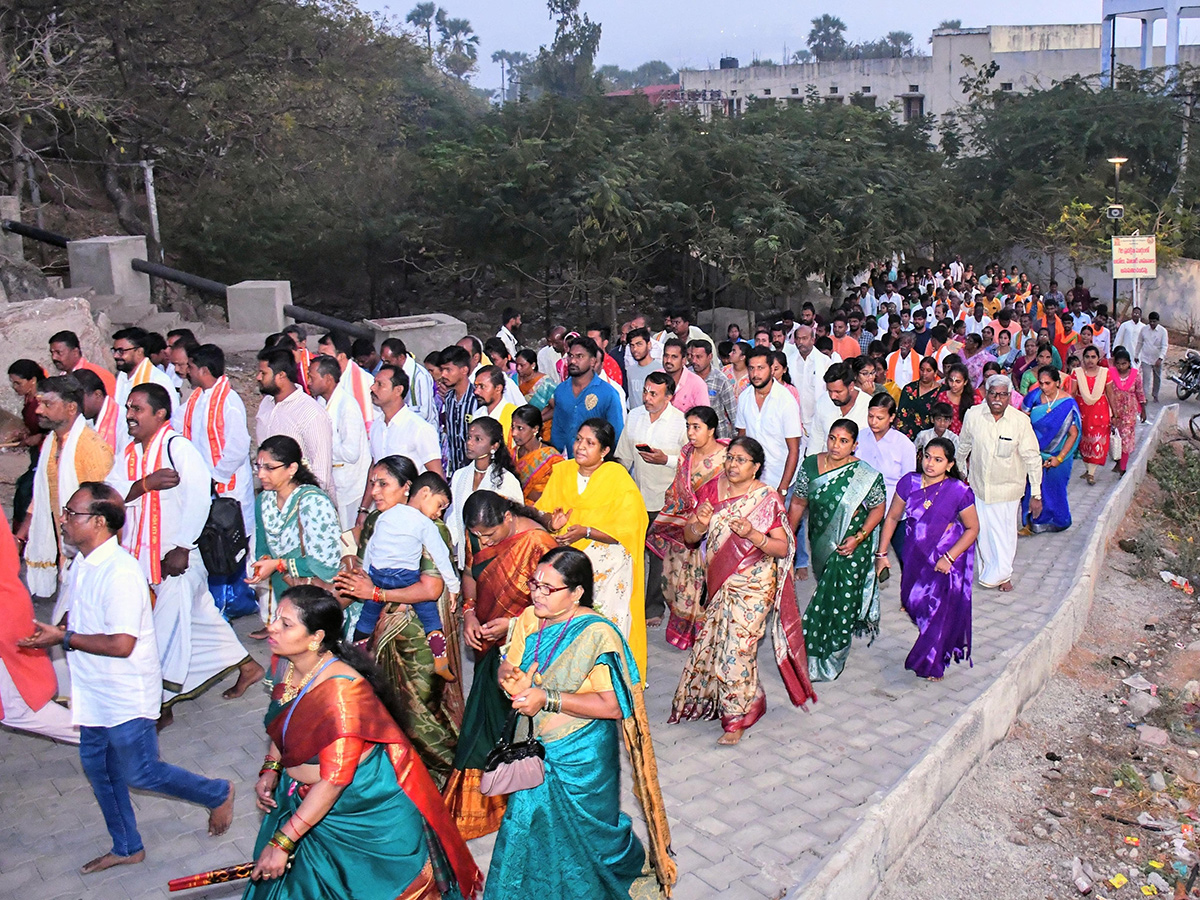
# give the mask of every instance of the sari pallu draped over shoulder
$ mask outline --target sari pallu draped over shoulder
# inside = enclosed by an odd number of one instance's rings
[[[301,885],[295,893],[287,889],[288,879],[345,880],[360,877],[366,882],[380,879],[383,862],[373,861],[364,849],[349,872],[335,851],[349,850],[342,837],[325,831],[343,806],[352,807],[358,801],[358,815],[364,819],[404,811],[388,800],[388,774],[394,775],[398,788],[421,816],[429,858],[408,861],[419,873],[410,884],[379,884],[375,895],[418,900],[434,897],[475,897],[483,879],[420,758],[366,680],[335,677],[322,682],[279,712],[267,726],[268,735],[281,750],[281,760],[286,768],[305,764],[319,755],[323,748],[344,737],[379,745],[360,761],[355,776],[331,811],[299,843],[293,868],[278,882],[259,882],[268,889],[277,884],[283,891],[269,896],[320,896],[322,887]],[[295,804],[305,791],[285,774],[276,797]],[[394,821],[361,824],[372,838]],[[311,874],[302,864],[311,859]],[[253,883],[246,894],[257,896]],[[352,890],[347,896],[360,896]]]
[[[1074,453],[1082,435],[1082,420],[1079,408],[1074,399],[1060,392],[1059,398],[1051,403],[1043,402],[1041,388],[1036,388],[1027,395],[1024,405],[1029,411],[1032,426],[1038,441],[1043,462],[1057,456],[1063,461],[1057,465],[1044,468],[1041,489],[1043,505],[1042,514],[1031,520],[1030,511],[1031,490],[1027,485],[1022,507],[1022,522],[1028,524],[1034,533],[1055,532],[1067,529],[1072,524],[1068,496]],[[1069,435],[1072,425],[1076,430],[1074,438],[1070,440]]]
[[[537,649],[532,638],[539,633],[531,609],[511,626],[507,660],[528,673],[537,657],[544,687],[568,693],[579,692],[597,667],[607,671],[620,709],[621,728],[631,764],[632,790],[644,812],[649,836],[648,855],[633,832],[628,816],[620,812],[619,763],[616,744],[617,724],[611,720],[572,719],[548,731],[543,727],[550,715],[543,711],[534,716],[534,726],[546,750],[546,779],[541,786],[512,794],[490,866],[485,898],[516,900],[533,897],[603,900],[629,896],[649,880],[642,869],[647,860],[662,894],[669,897],[678,873],[670,855],[670,836],[637,666],[627,643],[612,621],[582,608],[570,621],[545,626],[540,637],[557,650]],[[520,629],[528,639],[518,651],[511,638]],[[530,829],[540,833],[536,842]]]
[[[795,538],[787,524],[786,510],[777,492],[764,485],[737,498],[720,502],[715,478],[698,493],[697,500],[707,500],[718,507],[708,534],[707,580],[710,599],[716,597],[722,586],[733,574],[757,565],[766,555],[747,538],[736,535],[728,526],[729,521],[738,517],[745,517],[755,529],[766,534],[779,519],[784,522],[788,540],[788,552],[777,565],[780,574],[776,577],[775,608],[771,629],[776,662],[791,701],[796,707],[817,699],[809,677],[801,610],[794,591],[793,567],[787,562],[795,557]]]

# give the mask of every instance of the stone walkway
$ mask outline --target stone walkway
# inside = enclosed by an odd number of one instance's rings
[[[1014,592],[977,591],[974,606],[974,666],[953,666],[941,684],[917,680],[902,667],[916,631],[898,605],[898,576],[882,592],[882,632],[872,646],[857,641],[842,679],[816,687],[820,701],[806,713],[790,707],[768,643],[760,655],[760,669],[768,699],[768,713],[736,748],[717,747],[718,723],[665,724],[685,655],[665,645],[660,630],[651,634],[648,707],[680,876],[675,898],[778,898],[805,882],[853,831],[867,809],[885,795],[1047,621],[1070,582],[1087,535],[1116,478],[1106,470],[1092,488],[1078,478],[1078,461],[1070,490],[1074,526],[1065,533],[1020,539]],[[77,867],[109,848],[100,812],[81,773],[77,749],[0,729],[0,896],[116,899],[165,896],[168,879],[250,859],[259,821],[251,790],[264,749],[262,718],[267,698],[258,690],[239,701],[224,701],[217,689],[182,707],[161,741],[164,759],[210,776],[233,779],[238,787],[235,823],[220,840],[207,836],[205,811],[163,798],[137,794],[134,801],[147,852],[146,863],[82,878]],[[225,885],[178,896],[211,900],[241,896],[239,886]],[[484,869],[491,852],[491,838],[471,844]],[[635,803],[626,788],[625,806],[640,829]],[[244,618],[237,629],[244,634],[253,624]],[[255,656],[264,656],[265,646],[254,644]]]

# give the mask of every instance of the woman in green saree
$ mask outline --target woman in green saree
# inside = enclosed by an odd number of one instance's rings
[[[592,611],[593,573],[588,555],[569,546],[545,554],[528,583],[533,604],[513,620],[499,671],[500,685],[512,699],[512,708],[534,719],[533,727],[545,750],[545,779],[540,785],[510,794],[491,862],[484,898],[499,900],[608,900],[654,897],[673,886],[677,872],[669,856],[670,835],[658,785],[655,760],[636,666],[630,649],[616,625]],[[632,765],[633,791],[644,809],[650,841],[649,855],[633,832],[630,818],[620,810],[620,741],[617,720],[621,720]]]
[[[854,456],[858,435],[858,426],[849,419],[839,419],[831,425],[826,451],[805,458],[798,471],[788,515],[794,530],[807,508],[813,567],[818,583],[802,619],[810,678],[813,682],[834,680],[841,674],[849,654],[853,636],[867,635],[873,640],[879,629],[880,610],[874,560],[879,538],[878,528],[885,513],[886,494],[882,474]]]
[[[403,713],[397,720],[439,787],[444,784],[453,764],[463,709],[461,681],[450,682],[435,674],[435,661],[423,628],[410,603],[437,600],[452,670],[461,671],[457,618],[437,567],[426,553],[421,559],[419,581],[409,587],[383,590],[385,606],[373,636],[375,660],[396,693]],[[410,489],[418,477],[415,466],[406,456],[387,456],[372,468],[369,482],[375,509],[368,517],[359,538],[358,552],[360,557],[371,537],[378,514],[409,499]],[[348,618],[356,618],[356,602],[372,598],[375,587],[367,574],[356,563],[356,557],[347,557],[348,567],[337,575],[333,583],[344,604],[348,603]],[[443,522],[437,522],[445,539],[448,535]]]
[[[255,787],[258,807],[265,815],[255,847],[256,864],[244,896],[248,900],[310,900],[339,897],[373,900],[461,900],[475,896],[482,877],[423,765],[393,718],[390,691],[365,655],[342,639],[343,613],[337,600],[322,588],[303,586],[286,590],[269,629],[274,684],[266,718],[270,745]]]

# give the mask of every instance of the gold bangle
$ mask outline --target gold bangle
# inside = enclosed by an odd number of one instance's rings
[[[296,850],[296,843],[291,839],[281,830],[277,830],[272,837],[269,843],[283,850],[290,855]]]

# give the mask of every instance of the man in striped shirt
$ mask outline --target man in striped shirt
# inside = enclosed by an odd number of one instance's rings
[[[442,427],[447,440],[447,458],[445,462],[445,472],[449,475],[467,463],[466,452],[466,437],[471,415],[475,410],[478,404],[470,377],[472,359],[470,353],[460,345],[444,348],[440,358],[441,382],[446,391],[442,416]]]

